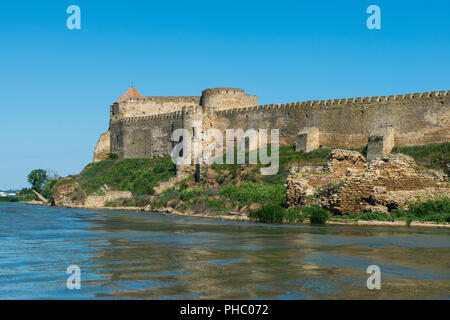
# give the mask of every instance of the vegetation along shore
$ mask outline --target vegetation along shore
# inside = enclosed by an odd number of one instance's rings
[[[280,170],[276,175],[260,176],[260,165],[215,164],[206,168],[200,182],[196,182],[192,174],[181,180],[176,178],[175,167],[170,157],[146,159],[117,159],[116,154],[110,154],[108,159],[86,166],[80,174],[61,178],[47,179],[41,189],[42,195],[48,199],[48,204],[70,207],[124,209],[226,219],[259,221],[269,223],[289,223],[381,225],[435,226],[450,227],[450,204],[448,179],[450,158],[450,143],[395,148],[390,156],[365,164],[366,150],[335,150],[320,148],[311,152],[295,152],[293,146],[280,147]],[[377,197],[358,202],[371,210],[364,211],[358,206],[343,206],[349,203],[339,198],[348,187],[359,181],[364,185],[368,181],[398,181],[394,179],[408,179],[413,184],[422,184],[414,190],[389,189],[389,183],[385,183],[388,190],[377,191]],[[303,187],[301,196],[296,196],[293,206],[289,193],[289,181],[305,177],[305,172],[312,191]],[[391,169],[397,173],[395,177],[389,175],[392,164],[398,166]],[[342,212],[347,208],[357,208],[359,212]],[[377,171],[379,177],[373,178],[373,171]],[[316,179],[322,182],[315,185]],[[383,170],[387,172],[385,178]]]

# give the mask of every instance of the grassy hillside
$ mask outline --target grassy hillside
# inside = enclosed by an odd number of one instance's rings
[[[175,167],[170,158],[107,160],[88,165],[79,175],[62,179],[56,183],[56,186],[67,183],[76,183],[79,189],[78,194],[82,193],[86,195],[95,194],[106,183],[112,190],[130,191],[135,195],[135,199],[108,203],[109,206],[144,206],[150,204],[155,208],[166,207],[171,207],[177,210],[192,213],[218,215],[226,213],[236,213],[249,214],[258,220],[270,222],[298,222],[307,219],[313,219],[323,220],[326,214],[317,208],[306,208],[290,210],[285,210],[285,183],[291,167],[299,165],[311,165],[324,164],[331,149],[321,148],[310,153],[300,152],[295,152],[293,146],[280,147],[279,162],[279,170],[276,175],[266,176],[260,175],[261,164],[248,165],[226,164],[215,164],[208,168],[204,175],[202,183],[196,183],[193,176],[179,183],[173,188],[157,196],[153,196],[153,188],[162,181],[166,181],[175,176]],[[446,164],[450,162],[449,143],[437,145],[396,148],[393,152],[401,152],[412,156],[419,164],[431,168],[442,170],[446,169]],[[445,208],[434,211],[432,219],[425,214],[417,215],[417,219],[439,221],[448,221],[447,216],[442,214],[448,207],[448,199],[444,199],[439,208]],[[407,213],[397,213],[397,219],[406,219],[416,215]],[[349,215],[348,219],[363,218],[370,215],[358,216]],[[380,219],[384,217],[371,215],[372,219]],[[434,204],[429,204],[427,208],[432,208]],[[364,153],[362,149],[357,151]]]
[[[418,165],[423,166],[430,169],[436,169],[443,170],[448,176],[450,173],[447,165],[450,165],[450,142],[446,143],[440,144],[433,144],[424,146],[404,147],[396,147],[391,151],[394,153],[402,153],[410,156],[414,158]]]
[[[129,191],[136,195],[149,195],[153,194],[153,188],[158,185],[160,181],[166,181],[175,176],[175,166],[169,157],[152,159],[133,159],[111,160],[105,160],[95,164],[90,164],[84,168],[82,172],[78,175],[73,176],[61,179],[54,185],[57,187],[66,184],[76,184],[79,191],[87,196],[98,192],[101,187],[106,184],[113,190],[124,191]]]

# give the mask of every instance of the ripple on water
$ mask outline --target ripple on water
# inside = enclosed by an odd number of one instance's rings
[[[170,299],[224,298],[233,299],[307,299],[321,297],[349,296],[353,298],[364,297],[367,265],[380,265],[382,274],[394,279],[411,279],[403,283],[405,289],[385,293],[390,298],[409,298],[411,292],[416,292],[415,298],[448,298],[450,274],[449,270],[450,246],[448,230],[435,230],[424,228],[392,228],[351,226],[268,225],[257,223],[237,222],[156,214],[145,214],[126,211],[88,210],[29,206],[19,204],[0,204],[0,298],[29,299],[151,298]],[[81,267],[82,290],[67,290],[67,266],[75,264]],[[418,261],[421,254],[429,260],[423,268]],[[390,285],[390,279],[383,278],[383,285]],[[394,248],[415,248],[408,251]],[[397,259],[388,256],[394,252]],[[367,256],[375,251],[376,256]]]

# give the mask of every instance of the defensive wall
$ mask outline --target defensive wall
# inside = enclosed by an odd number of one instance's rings
[[[281,145],[294,145],[298,133],[308,128],[314,128],[320,146],[334,148],[357,148],[366,146],[371,136],[381,136],[389,129],[395,145],[402,146],[423,145],[450,141],[450,110],[449,91],[438,91],[399,95],[308,101],[282,104],[258,105],[258,96],[246,94],[243,89],[229,88],[204,89],[201,96],[183,97],[128,97],[124,100],[113,104],[110,112],[109,145],[105,135],[95,149],[104,153],[108,152],[117,153],[120,158],[142,158],[169,155],[173,145],[170,138],[173,130],[180,128],[192,129],[194,120],[201,121],[203,130],[214,127],[223,131],[227,129],[279,129]],[[96,159],[105,158],[98,154]]]

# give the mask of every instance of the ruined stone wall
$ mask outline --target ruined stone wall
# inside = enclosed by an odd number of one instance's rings
[[[297,133],[305,127],[317,127],[320,132],[320,145],[325,147],[340,148],[356,148],[366,146],[370,135],[376,134],[390,127],[395,129],[395,146],[420,145],[450,141],[450,98],[447,91],[426,93],[377,97],[331,100],[301,102],[275,105],[267,105],[218,111],[216,115],[215,124],[217,128],[268,129],[280,129],[280,145],[295,145]]]
[[[327,166],[307,166],[291,169],[291,174],[287,177],[286,202],[288,206],[319,204],[326,209],[337,214],[361,213],[371,211],[386,213],[393,209],[407,209],[410,204],[419,200],[423,201],[444,196],[450,196],[450,189],[447,176],[441,172],[419,168],[412,157],[400,154],[393,154],[385,155],[368,164],[360,152],[335,149],[328,155]]]
[[[428,170],[419,171],[415,162],[411,157],[400,154],[394,154],[392,155],[386,155],[370,163],[363,175],[350,177],[344,180],[342,187],[336,193],[335,201],[325,201],[330,210],[344,213],[361,212],[369,210],[382,212],[386,212],[391,209],[406,208],[410,202],[415,202],[419,199],[424,201],[434,197],[443,196],[450,196],[450,191],[446,175],[436,171]]]

